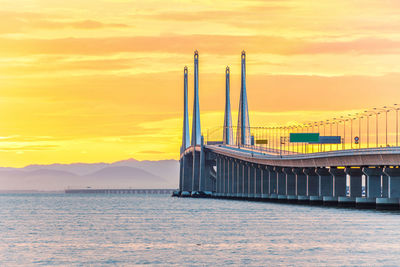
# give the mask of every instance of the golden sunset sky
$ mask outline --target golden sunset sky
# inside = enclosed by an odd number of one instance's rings
[[[178,159],[182,127],[183,69],[186,64],[189,68],[189,112],[192,112],[193,68],[193,51],[198,49],[200,62],[200,104],[202,131],[223,124],[224,94],[224,73],[226,65],[231,66],[231,99],[234,125],[236,118],[240,86],[240,53],[244,49],[247,55],[247,88],[251,126],[265,126],[325,119],[368,108],[396,103],[400,98],[400,1],[379,0],[287,1],[193,1],[67,0],[0,0],[0,165],[17,167],[33,164],[84,162],[110,162],[130,158],[142,160]]]

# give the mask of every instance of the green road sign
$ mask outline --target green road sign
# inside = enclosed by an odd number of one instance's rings
[[[319,133],[290,133],[290,142],[299,142],[303,143],[308,142],[319,142]]]

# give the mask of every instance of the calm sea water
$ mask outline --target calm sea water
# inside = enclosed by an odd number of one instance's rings
[[[46,266],[69,265],[99,266],[114,265],[211,265],[216,266],[237,265],[268,266],[285,265],[391,265],[395,266],[400,265],[400,214],[396,213],[266,203],[205,199],[185,199],[173,198],[166,195],[81,195],[49,194],[1,194],[0,199],[0,266],[20,266],[42,265]]]

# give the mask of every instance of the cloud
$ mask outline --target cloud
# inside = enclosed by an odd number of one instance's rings
[[[0,147],[0,151],[36,151],[49,150],[53,150],[58,147],[60,146],[56,145],[26,145],[28,146],[24,146],[6,147]]]
[[[236,54],[244,48],[251,53],[260,53],[284,55],[317,54],[338,54],[342,53],[375,54],[391,54],[400,52],[400,41],[397,41],[385,38],[362,38],[345,41],[312,41],[307,39],[293,38],[287,38],[276,36],[239,36],[217,35],[177,35],[173,36],[157,36],[149,37],[145,36],[129,37],[87,38],[40,39],[22,39],[0,38],[0,55],[25,55],[44,54],[97,55],[113,54],[125,52],[148,52],[171,53],[192,53],[195,48],[201,51],[212,54]]]
[[[122,23],[108,23],[95,20],[88,19],[84,20],[69,20],[64,17],[57,16],[50,14],[30,12],[22,12],[0,11],[0,34],[11,33],[21,33],[26,32],[30,30],[45,29],[56,30],[69,28],[87,30],[109,28],[127,28],[132,26]]]
[[[144,150],[142,151],[138,151],[134,153],[141,154],[165,154],[168,152],[160,151]]]
[[[70,21],[63,21],[39,20],[32,24],[33,29],[34,28],[47,29],[59,29],[66,28],[83,29],[87,29],[87,30],[91,29],[114,28],[126,28],[130,27],[129,25],[120,23],[103,23],[98,21],[92,20]]]

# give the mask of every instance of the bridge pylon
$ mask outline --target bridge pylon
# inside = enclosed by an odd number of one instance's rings
[[[197,49],[194,53],[194,99],[193,108],[192,129],[192,136],[191,145],[193,146],[200,145],[201,143],[201,129],[200,121],[199,100],[199,74],[198,76],[199,68],[198,64],[199,59],[199,55]]]
[[[251,138],[249,118],[248,107],[246,87],[246,56],[245,51],[242,51],[241,58],[241,87],[239,107],[238,117],[237,132],[237,145],[251,145]]]
[[[184,104],[183,117],[183,125],[182,144],[180,153],[182,154],[190,145],[190,140],[188,112],[188,69],[186,65],[184,68],[184,96],[183,100]],[[180,159],[180,173],[179,190],[182,191],[184,183],[185,175],[188,176],[188,172],[186,167],[186,174],[185,171],[185,163],[189,164],[182,159],[184,158]]]
[[[230,69],[228,65],[226,68],[226,80],[225,101],[225,106],[224,121],[223,142],[224,144],[228,145],[232,145],[233,143],[232,121],[231,111],[230,98]]]
[[[188,104],[188,69],[186,65],[184,68],[184,104],[183,123],[183,128],[182,145],[182,149],[183,151],[187,149],[190,145],[190,135],[189,131]]]

